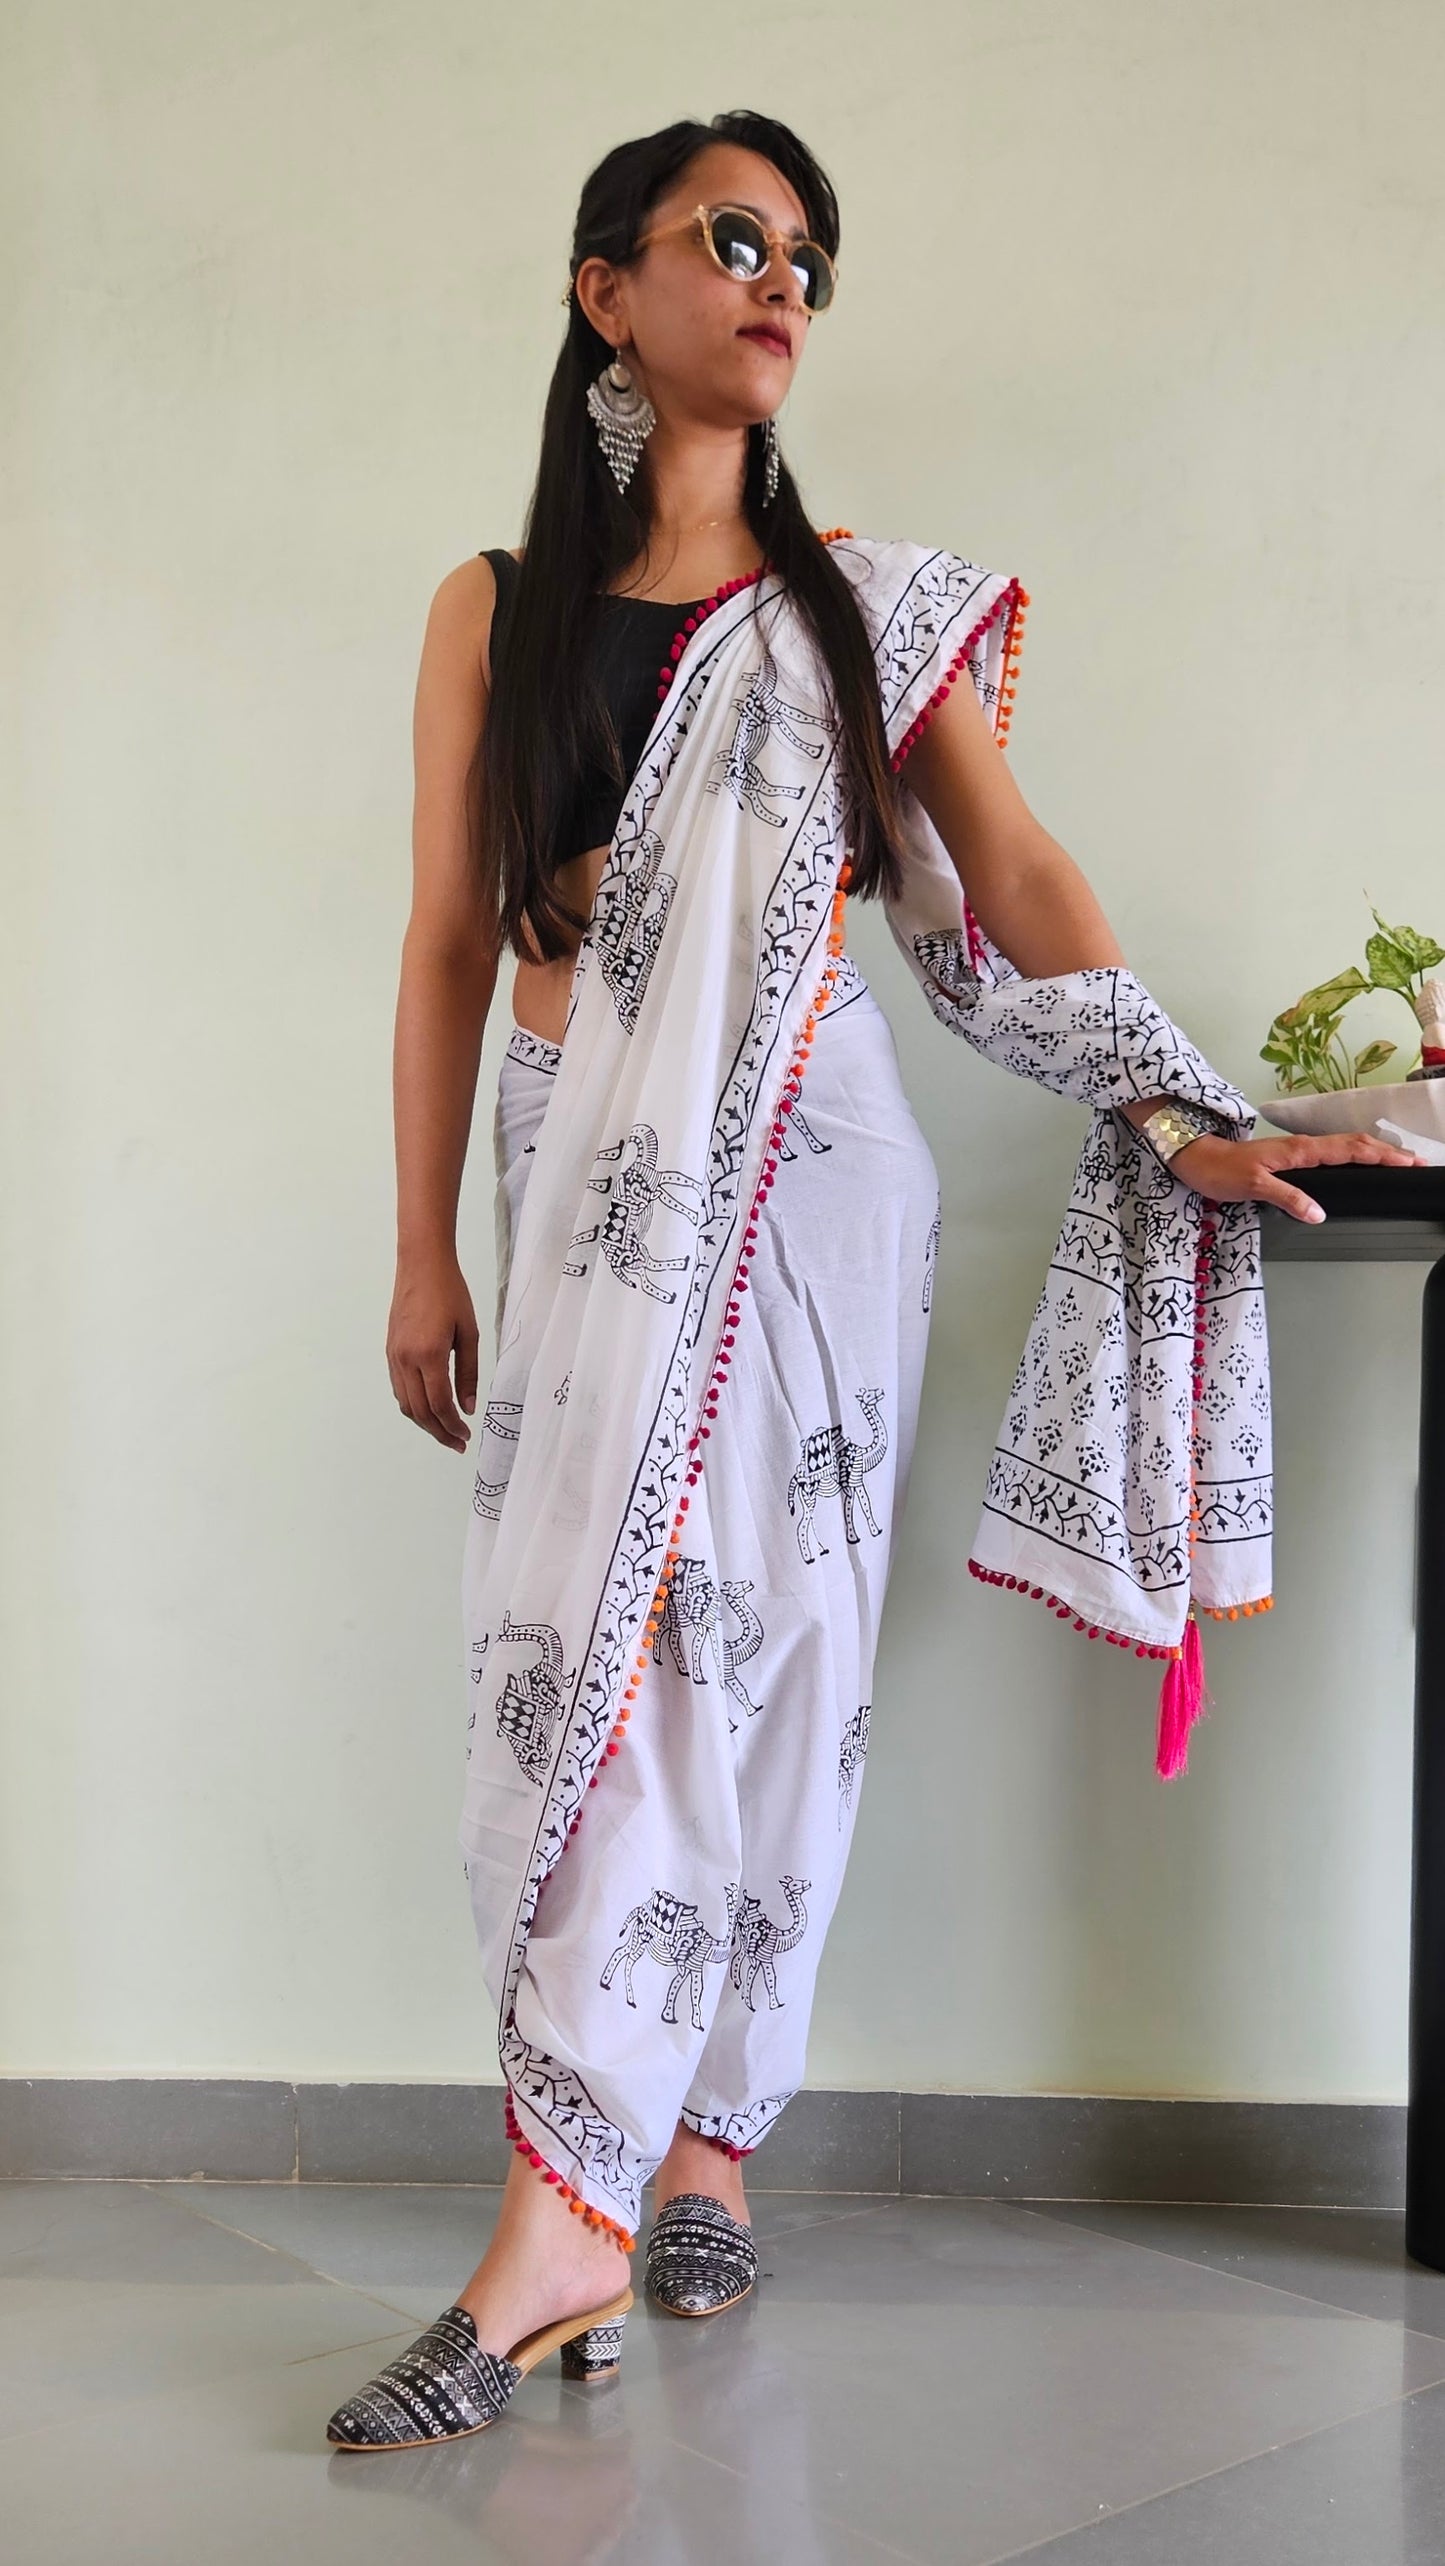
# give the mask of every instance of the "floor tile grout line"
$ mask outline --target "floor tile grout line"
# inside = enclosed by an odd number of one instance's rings
[[[1433,2328],[1411,2325],[1402,2318],[1373,2315],[1300,2290],[1287,2289],[1282,2283],[1260,2280],[1249,2274],[1227,2272],[1197,2255],[1176,2251],[1149,2241],[1120,2236],[1110,2229],[1086,2227],[1083,2232],[1104,2237],[1107,2241],[1211,2273],[1217,2277],[1299,2301],[1300,2305],[1320,2309],[1367,2324],[1394,2327],[1402,2333],[1418,2335],[1422,2341],[1438,2344],[1445,2357],[1445,2329],[1438,2333]],[[1028,2215],[1048,2219],[1048,2209],[1016,2201],[1009,2205]],[[1053,2223],[1077,2229],[1082,2223],[1066,2220]]]
[[[166,2204],[180,2208],[181,2212],[284,2259],[322,2283],[372,2298],[376,2304],[389,2308],[395,2305],[367,2288],[326,2270],[311,2259],[255,2233],[192,2200]],[[881,2194],[856,2209],[822,2214],[819,2218],[799,2221],[789,2228],[758,2231],[758,2245],[775,2243],[795,2233],[810,2233],[819,2227],[867,2217],[891,2202],[892,2195]],[[144,2183],[147,2192],[164,2194],[171,2188],[160,2178]]]
[[[340,2280],[336,2275],[323,2272],[307,2257],[264,2237],[259,2236],[197,2202],[183,2201],[172,2203],[168,2201],[166,2206],[172,2206],[225,2234],[234,2236],[294,2265],[297,2269],[313,2278],[338,2287],[354,2289],[356,2285]],[[144,2186],[154,2196],[158,2191],[163,2197],[170,2188],[163,2181],[155,2181]]]
[[[334,2358],[343,2352],[364,2351],[371,2345],[390,2341],[410,2328],[414,2334],[421,2331],[421,2321],[393,2308],[389,2302],[377,2300],[372,2303],[378,2308],[401,2316],[402,2324],[388,2328],[381,2334],[363,2338],[358,2341],[326,2347],[312,2353],[288,2356],[278,2366],[287,2369]]]
[[[811,2503],[795,2498],[796,2507],[816,2523],[843,2530],[846,2534],[876,2550],[879,2555],[898,2561],[898,2566],[930,2566],[930,2562],[917,2551],[900,2549],[851,2523],[823,2511]],[[701,2450],[674,2434],[668,2433],[659,2437],[668,2445],[733,2477],[740,2484],[756,2483],[750,2474],[712,2452]]]
[[[893,2195],[882,2194],[858,2208],[845,2211],[826,2212],[818,2217],[797,2220],[791,2226],[774,2229],[753,2229],[758,2242],[776,2243],[796,2234],[810,2232],[823,2225],[838,2224],[875,2215],[878,2209],[893,2205]]]
[[[317,2266],[317,2277],[329,2286],[335,2287],[399,2317],[403,2325],[409,2325],[419,2333],[431,2320],[418,2316],[383,2297],[380,2293],[347,2282],[334,2275],[321,2272]]]
[[[1093,2529],[1123,2519],[1135,2511],[1176,2499],[1179,2495],[1245,2468],[1366,2419],[1412,2402],[1416,2397],[1438,2392],[1445,2381],[1432,2380],[1307,2429],[1174,2484],[1084,2520],[1022,2548],[997,2553],[988,2559],[976,2561],[976,2566],[1018,2566],[1018,2562],[1066,2540],[1080,2539]]]

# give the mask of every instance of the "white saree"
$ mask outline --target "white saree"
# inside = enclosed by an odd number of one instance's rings
[[[462,1587],[471,1707],[460,1835],[486,1981],[496,1995],[511,2135],[587,2215],[626,2234],[680,2102],[695,2126],[742,2154],[770,2124],[801,2076],[799,2041],[782,2050],[774,1957],[798,1943],[825,1832],[837,1840],[812,1918],[813,1955],[838,1887],[868,1723],[872,1646],[890,1535],[903,1502],[940,1220],[935,1170],[901,1097],[873,1102],[893,1074],[887,1034],[868,1030],[841,951],[845,864],[837,758],[824,673],[777,577],[767,573],[724,590],[679,636],[654,727],[628,790],[577,962],[562,1046],[522,1036],[508,1055],[547,1090],[499,1152],[497,1362],[484,1402]],[[1252,1609],[1269,1595],[1269,1404],[1257,1216],[1250,1205],[1211,1206],[1160,1167],[1114,1104],[1163,1091],[1202,1101],[1243,1134],[1252,1113],[1125,970],[1021,979],[979,933],[937,832],[905,790],[908,877],[889,924],[937,1017],[990,1058],[1096,1108],[1010,1399],[970,1560],[975,1573],[1044,1597],[1090,1631],[1168,1658],[1159,1769],[1178,1770],[1199,1687],[1190,1608]],[[1018,581],[911,542],[832,537],[873,639],[887,740],[896,767],[942,695],[966,670],[1002,738],[1023,596]],[[789,1619],[775,1659],[774,1735],[826,1706],[828,1787],[809,1820],[806,1878],[772,1848],[759,1857],[789,1913],[766,1915],[723,1839],[705,1913],[658,1849],[702,1830],[764,1725],[747,1647],[719,1639],[719,1587],[745,1634],[758,1595],[724,1570],[736,1534]],[[827,1153],[844,1172],[853,1133],[878,1151],[884,1240],[869,1239],[870,1290],[917,1299],[918,1320],[850,1342],[846,1264],[835,1254],[834,1298],[814,1302],[808,1261],[847,1228],[846,1172],[819,1229],[787,1228],[788,1177]],[[685,1764],[702,1658],[680,1648],[700,1580],[722,1714],[708,1764]],[[638,1954],[673,1970],[660,2022],[682,2028],[670,2067],[628,2021]],[[733,1989],[728,2076],[698,2066],[721,1976]],[[757,1766],[758,1803],[812,1789],[807,1771]],[[751,1401],[778,1419],[762,1456],[746,1435]],[[679,1759],[676,1808],[658,1813],[667,1777],[653,1746]],[[811,1319],[789,1364],[787,1325]],[[560,1864],[585,1816],[582,1853]],[[630,2100],[652,2078],[649,2115]]]

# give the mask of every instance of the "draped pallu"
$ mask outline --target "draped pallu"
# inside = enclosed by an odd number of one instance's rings
[[[517,2031],[517,1994],[540,1898],[625,1743],[748,1312],[749,1270],[794,1111],[805,1114],[808,1057],[840,962],[847,865],[838,752],[826,673],[780,579],[767,571],[724,588],[686,624],[660,677],[658,715],[623,804],[575,969],[563,1043],[509,1246],[462,1579],[470,1713],[460,1836],[486,1980],[496,1996],[511,2134],[542,2165],[524,2112],[531,2074],[537,2135],[567,2130],[573,2167],[591,2167],[601,2142],[584,2091],[559,2074],[536,2090],[534,2048]],[[1251,1612],[1270,1600],[1269,1382],[1255,1206],[1205,1204],[1140,1142],[1118,1102],[1161,1092],[1191,1098],[1246,1137],[1253,1112],[1123,968],[1023,978],[981,932],[936,829],[904,786],[905,881],[887,923],[934,1015],[985,1057],[1094,1108],[993,1456],[969,1564],[975,1575],[1039,1597],[1087,1632],[1166,1660],[1157,1755],[1160,1772],[1179,1771],[1202,1682],[1194,1610]],[[896,770],[946,691],[967,672],[1003,744],[1027,597],[1019,584],[944,550],[835,532],[828,539],[872,637],[888,745]],[[608,2225],[621,2198],[604,2177],[578,2182],[572,2206]]]

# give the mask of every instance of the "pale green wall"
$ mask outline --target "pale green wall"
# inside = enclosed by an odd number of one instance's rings
[[[411,693],[427,599],[455,560],[519,535],[580,177],[612,142],[681,114],[752,102],[795,121],[834,172],[845,214],[841,288],[781,423],[817,522],[940,542],[1023,579],[1033,595],[1010,757],[1032,806],[1088,870],[1137,972],[1231,1078],[1264,1095],[1257,1047],[1273,1009],[1360,949],[1366,901],[1441,933],[1442,19],[1431,5],[1065,5],[612,7],[34,0],[7,19],[16,272],[4,510],[12,939],[6,968],[4,1362],[5,1763],[0,1842],[0,2061],[7,2069],[469,2078],[496,2070],[455,1837],[463,1742],[457,1571],[472,1469],[399,1421],[381,1358],[391,1271],[389,1022],[408,887]],[[1208,1633],[1215,1708],[1177,1785],[1152,1776],[1153,1673],[962,1573],[990,1445],[1060,1216],[1083,1113],[983,1065],[930,1017],[871,908],[849,932],[888,1009],[947,1196],[926,1414],[889,1609],[853,1864],[822,1972],[808,2076],[823,2084],[1398,2100],[1404,2091],[1417,1269],[1271,1270],[1281,1520],[1273,1617]],[[464,1249],[479,1310],[491,1302],[490,1110],[509,1002],[488,1029]]]

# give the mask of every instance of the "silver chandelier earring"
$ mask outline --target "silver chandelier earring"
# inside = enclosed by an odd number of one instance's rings
[[[780,451],[776,419],[770,415],[763,423],[765,498],[767,504],[771,504],[776,495],[779,475]]]
[[[595,423],[599,441],[621,492],[625,493],[647,437],[656,423],[656,411],[632,376],[617,350],[588,387],[586,405]]]

